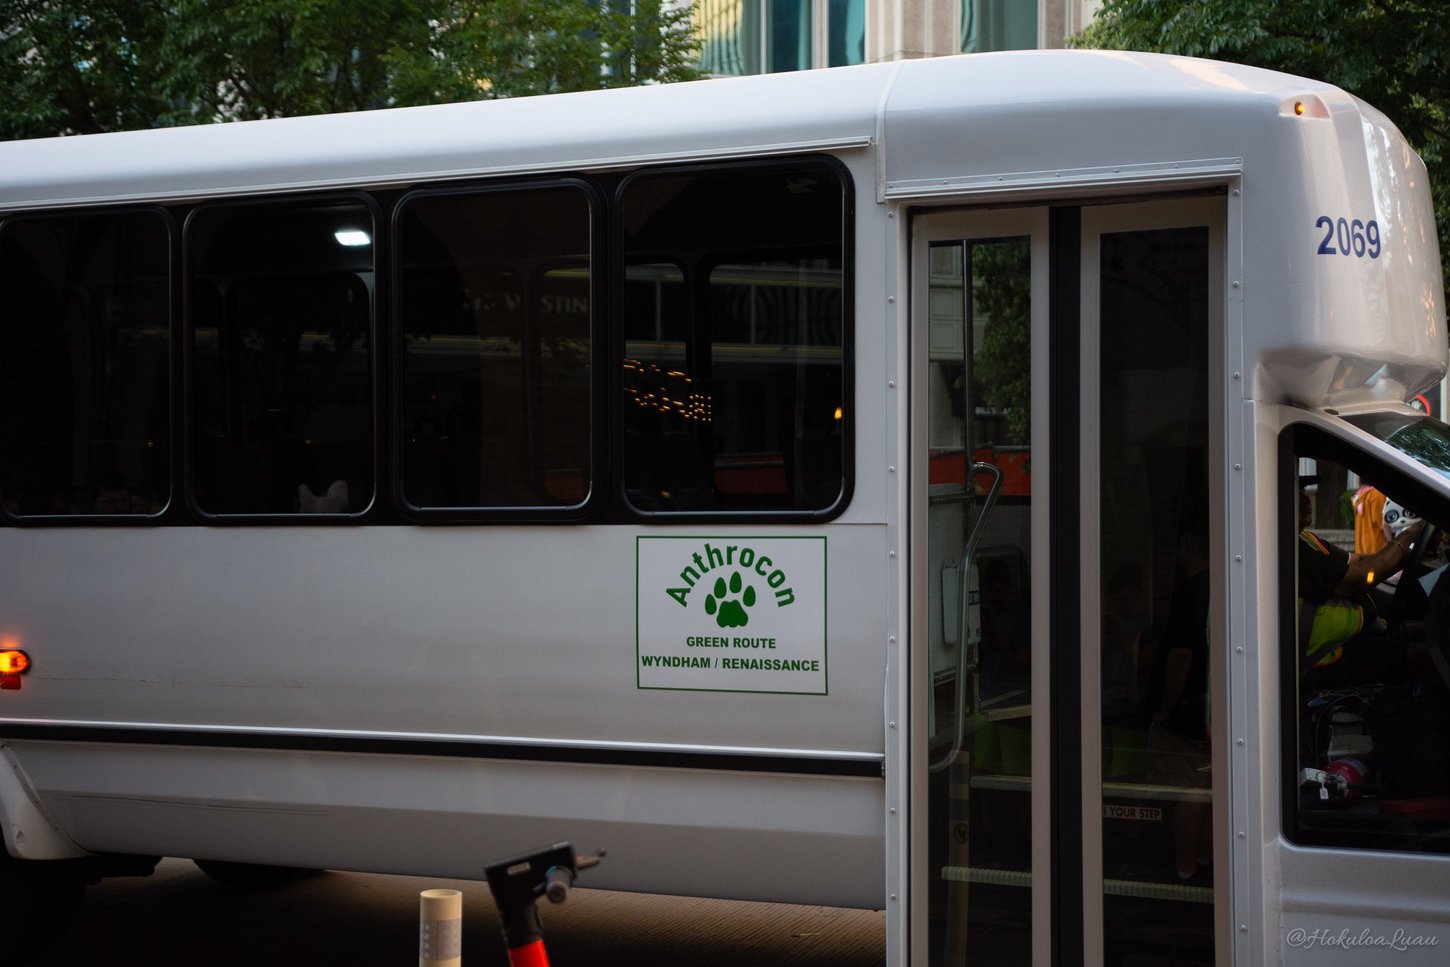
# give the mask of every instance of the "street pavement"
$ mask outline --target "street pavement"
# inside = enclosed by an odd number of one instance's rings
[[[281,887],[250,891],[232,889],[209,879],[188,861],[167,859],[150,878],[113,878],[88,888],[81,914],[58,945],[37,963],[43,967],[295,967],[413,967],[417,963],[419,892],[431,888],[459,889],[464,895],[463,953],[463,967],[505,967],[507,962],[491,897],[486,882],[324,872]],[[540,903],[551,967],[654,967],[661,964],[694,967],[879,967],[884,961],[884,913],[874,911],[616,893],[575,888],[563,906]]]

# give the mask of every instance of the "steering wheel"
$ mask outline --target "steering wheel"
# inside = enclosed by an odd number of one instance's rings
[[[1427,551],[1436,541],[1438,528],[1427,520],[1417,540],[1411,545],[1401,566],[1399,580],[1391,599],[1389,614],[1391,621],[1402,622],[1408,619],[1415,604],[1425,600],[1425,594],[1419,582],[1419,572]]]

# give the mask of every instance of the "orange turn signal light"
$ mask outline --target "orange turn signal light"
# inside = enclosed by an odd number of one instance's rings
[[[1298,97],[1290,97],[1281,102],[1280,109],[1281,116],[1304,118],[1328,119],[1330,115],[1329,109],[1322,99],[1315,95],[1305,94]]]
[[[28,655],[25,651],[16,649],[0,650],[0,675],[17,675],[26,672],[29,668],[31,663]]]

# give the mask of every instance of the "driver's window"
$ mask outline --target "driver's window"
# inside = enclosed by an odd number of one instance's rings
[[[1442,499],[1370,457],[1324,435],[1300,427],[1291,437],[1292,466],[1287,466],[1281,528],[1286,726],[1295,740],[1286,745],[1289,837],[1302,844],[1423,852],[1450,852],[1450,595],[1444,527],[1450,523]]]

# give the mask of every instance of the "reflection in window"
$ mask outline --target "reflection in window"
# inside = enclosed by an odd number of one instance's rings
[[[109,216],[71,216],[10,221],[0,231],[0,477],[5,512],[17,516],[82,515],[155,515],[169,502],[170,343],[169,233],[166,221],[155,212]]]
[[[1084,793],[1098,798],[1102,814],[1103,936],[1108,963],[1130,963],[1170,948],[1177,964],[1214,964],[1212,782],[1210,701],[1218,658],[1210,528],[1210,357],[1211,241],[1206,226],[1103,233],[1099,256],[1098,434],[1092,459],[1098,466],[1099,505],[1095,537],[1100,588],[1100,699],[1102,760],[1101,787]]]
[[[821,511],[835,504],[842,491],[844,406],[843,195],[839,178],[824,166],[801,166],[787,170],[742,170],[640,176],[629,181],[621,194],[627,264],[623,388],[626,499],[643,511],[772,510]]]
[[[961,48],[963,52],[982,52],[1035,49],[1037,45],[1038,4],[1019,0],[961,0],[962,27]]]
[[[1428,468],[1450,477],[1450,427],[1432,418],[1398,413],[1370,413],[1346,417],[1347,421],[1374,435]]]
[[[372,345],[375,224],[369,209],[359,203],[322,201],[258,205],[219,205],[200,208],[187,225],[189,319],[191,324],[192,404],[191,445],[192,495],[197,507],[206,514],[356,514],[370,507],[374,491]]]
[[[693,21],[702,40],[700,67],[705,73],[721,75],[743,75],[800,70],[812,67],[813,0],[697,0]],[[833,64],[857,63],[861,60],[849,60],[855,50],[854,24],[858,23],[864,60],[864,0],[831,0],[832,17],[837,7],[862,10],[855,18],[843,11],[845,34],[832,47]]]
[[[1445,527],[1450,519],[1443,501],[1351,447],[1306,427],[1293,428],[1294,462],[1281,476],[1294,491],[1285,497],[1281,559],[1285,568],[1283,645],[1286,688],[1285,726],[1292,736],[1285,789],[1291,805],[1290,839],[1307,845],[1419,852],[1450,853],[1450,586]],[[1407,426],[1415,437],[1444,437],[1443,427],[1427,419]],[[1372,415],[1362,422],[1395,421],[1394,416]]]
[[[591,492],[591,212],[589,196],[578,187],[553,185],[514,190],[427,192],[404,200],[399,218],[398,312],[402,333],[402,484],[405,501],[416,510],[573,507],[582,504]]]
[[[827,66],[845,66],[865,63],[865,23],[866,17],[865,0],[829,0],[827,10]]]
[[[931,735],[927,850],[931,868],[929,964],[962,964],[971,952],[1002,962],[1030,959],[1032,937],[1030,874],[1032,843],[1030,823],[1031,639],[1032,592],[1030,415],[1031,243],[1026,237],[933,242],[928,251],[926,400],[927,412],[926,652],[931,684],[928,718]],[[1002,474],[999,497],[989,513],[985,505],[991,479],[987,464]],[[980,526],[981,539],[971,560],[963,560],[969,537]]]
[[[761,73],[760,25],[758,0],[698,0],[695,9],[694,22],[701,38],[700,68],[707,74],[722,75],[745,75]]]
[[[767,72],[783,72],[809,69],[812,65],[811,55],[812,33],[812,0],[774,0],[766,4],[768,13],[766,41],[768,56],[765,68]]]

